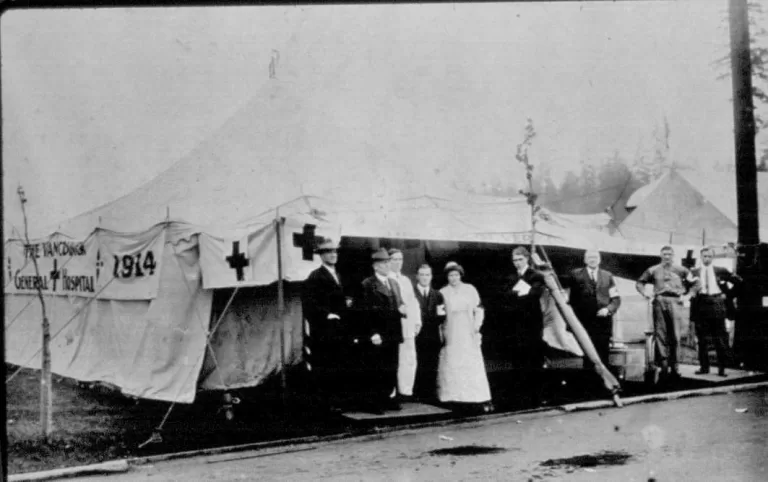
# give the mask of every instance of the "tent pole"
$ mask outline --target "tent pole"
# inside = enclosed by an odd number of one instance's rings
[[[281,371],[280,369],[282,399],[284,406],[286,401],[287,382],[286,377],[285,340],[284,299],[283,269],[282,254],[282,221],[279,216],[279,208],[276,212],[275,224],[277,247],[277,266],[278,270],[277,291],[277,312],[280,323],[280,327]]]

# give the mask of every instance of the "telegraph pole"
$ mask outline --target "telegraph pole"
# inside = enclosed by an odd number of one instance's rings
[[[735,332],[734,351],[741,362],[750,367],[760,363],[760,356],[765,348],[765,320],[761,319],[761,308],[762,300],[759,287],[759,269],[758,258],[759,232],[758,219],[756,149],[755,137],[756,131],[753,102],[747,0],[729,0],[732,83],[733,95],[734,131],[737,197],[738,245],[737,272],[744,280],[739,297]]]

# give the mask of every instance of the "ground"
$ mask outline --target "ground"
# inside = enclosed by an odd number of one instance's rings
[[[588,481],[768,481],[768,389],[634,405],[621,408],[572,413],[552,412],[537,415],[513,416],[458,426],[427,428],[371,440],[350,440],[311,446],[276,449],[271,452],[245,452],[180,460],[135,467],[130,472],[104,478],[110,482],[141,480],[164,481],[212,480],[288,480],[387,481],[482,480],[537,481],[549,480]],[[92,477],[76,480],[97,480]]]
[[[102,461],[272,440],[339,433],[364,433],[372,428],[370,424],[355,423],[338,415],[332,415],[302,401],[283,404],[274,387],[265,386],[255,391],[239,393],[243,401],[237,408],[234,422],[225,422],[217,394],[200,393],[194,405],[174,405],[163,427],[161,442],[143,445],[168,412],[171,404],[127,398],[111,391],[89,388],[73,381],[54,376],[54,432],[50,442],[41,444],[39,433],[39,372],[24,369],[7,384],[8,473],[13,474],[96,463]],[[557,372],[548,375],[548,403],[552,405],[597,398],[601,396],[595,374],[579,372]],[[528,408],[517,393],[507,393],[496,388],[493,394],[497,409],[501,411],[515,411]],[[685,379],[660,390],[698,388],[708,385],[700,381]],[[496,379],[491,373],[492,386],[504,387],[504,379]],[[638,393],[637,387],[627,386],[627,396]]]

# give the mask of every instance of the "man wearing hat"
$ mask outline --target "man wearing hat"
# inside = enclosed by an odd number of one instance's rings
[[[359,342],[365,346],[364,361],[368,369],[367,385],[369,398],[368,402],[376,413],[382,413],[387,409],[396,410],[400,408],[399,403],[390,397],[397,383],[397,376],[399,345],[403,342],[402,319],[407,313],[398,284],[389,277],[390,256],[383,247],[372,255],[374,275],[363,280],[359,308],[362,316],[363,334]]]
[[[344,325],[347,309],[343,286],[336,270],[338,245],[329,239],[325,239],[315,248],[321,259],[322,265],[310,273],[303,285],[302,298],[302,307],[306,325],[304,333],[305,358],[311,379],[319,395],[335,409],[335,400],[339,397],[344,374],[342,373],[343,361],[341,356],[346,335]]]

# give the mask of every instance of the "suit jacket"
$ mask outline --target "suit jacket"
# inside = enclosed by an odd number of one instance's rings
[[[572,271],[569,276],[560,278],[564,287],[570,288],[570,303],[576,315],[583,324],[588,325],[600,320],[596,315],[597,311],[603,308],[608,308],[611,317],[619,308],[621,304],[621,299],[618,293],[613,275],[607,270],[597,268],[597,283],[593,282],[589,275],[587,266]],[[609,316],[604,321],[611,321]]]
[[[419,304],[421,312],[422,329],[417,338],[417,342],[439,343],[440,339],[440,325],[445,321],[445,315],[437,315],[437,307],[444,304],[444,300],[442,295],[439,291],[430,286],[428,295],[425,298],[422,294],[418,285],[414,289],[416,298]]]
[[[503,325],[511,326],[517,324],[521,326],[523,333],[528,333],[529,337],[541,336],[543,329],[543,316],[540,299],[545,287],[544,275],[528,267],[521,277],[516,270],[507,280],[503,287],[498,303],[498,308],[503,318]],[[530,286],[528,294],[522,294],[514,289],[521,280]],[[509,331],[502,327],[502,332]]]
[[[716,282],[720,290],[725,296],[723,307],[725,311],[717,314],[730,319],[735,319],[735,308],[733,301],[741,284],[742,280],[739,276],[733,274],[725,268],[718,266],[713,266]],[[704,282],[701,278],[703,267],[696,267],[691,270],[692,276],[697,279],[690,291],[693,295],[690,312],[690,318],[694,321],[700,317],[702,306],[701,300],[699,293],[704,289]],[[727,286],[729,282],[733,287]]]
[[[389,290],[375,275],[363,280],[362,289],[358,307],[361,316],[359,328],[363,337],[368,339],[375,334],[379,334],[383,343],[399,343],[403,342],[402,321],[403,315],[398,311],[398,306],[403,303],[398,283],[388,278]]]
[[[343,329],[343,322],[346,316],[346,301],[343,288],[325,267],[321,266],[310,273],[303,285],[302,294],[302,307],[303,313],[310,326],[310,339],[316,347],[318,343],[341,341],[346,335]],[[341,320],[328,320],[328,315],[333,313],[340,316]]]

